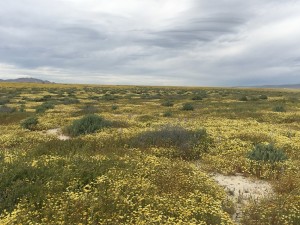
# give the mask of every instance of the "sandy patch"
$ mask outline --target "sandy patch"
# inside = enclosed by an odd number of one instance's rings
[[[60,140],[66,140],[70,139],[70,137],[62,134],[61,130],[60,128],[56,128],[54,129],[50,129],[43,132],[44,133],[47,135],[53,135],[58,136],[56,137]]]
[[[257,180],[245,177],[241,175],[229,176],[219,174],[215,174],[211,176],[215,181],[219,183],[219,185],[224,187],[227,192],[229,197],[232,199],[236,206],[236,212],[233,216],[233,218],[238,224],[242,216],[242,210],[244,206],[252,200],[258,200],[269,195],[273,193],[271,185],[267,181]]]

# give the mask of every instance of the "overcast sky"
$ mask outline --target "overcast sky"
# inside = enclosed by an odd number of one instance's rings
[[[0,0],[0,78],[4,79],[22,77],[33,77],[57,82],[74,83],[123,84],[212,86],[226,86],[300,83],[300,0],[251,0],[247,1],[235,0],[76,0],[14,0],[8,1]]]

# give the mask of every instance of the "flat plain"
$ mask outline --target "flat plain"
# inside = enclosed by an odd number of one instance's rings
[[[300,90],[283,89],[217,88],[183,87],[111,86],[84,85],[0,83],[0,224],[226,224],[265,225],[300,224]],[[260,188],[264,190],[258,193],[253,191]]]

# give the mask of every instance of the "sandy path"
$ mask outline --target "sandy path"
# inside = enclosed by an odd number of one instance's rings
[[[239,175],[231,176],[227,176],[219,174],[215,174],[211,176],[215,181],[219,183],[219,185],[224,187],[227,192],[229,197],[232,199],[235,204],[236,208],[236,213],[232,216],[235,222],[239,223],[242,216],[242,210],[245,205],[251,200],[257,200],[273,193],[271,185],[268,182],[260,180],[256,180]]]

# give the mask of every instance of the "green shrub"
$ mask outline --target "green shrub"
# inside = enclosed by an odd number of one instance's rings
[[[40,98],[35,98],[34,101],[37,102],[44,102],[48,101],[53,97],[50,95],[46,95]]]
[[[4,106],[0,106],[0,113],[11,113],[16,111],[16,108],[14,108],[3,105]]]
[[[35,130],[37,123],[38,125],[38,121],[37,117],[30,117],[21,122],[21,127],[25,129],[34,130]]]
[[[260,94],[259,99],[266,100],[268,99],[268,96],[266,95],[261,95]]]
[[[104,94],[102,97],[103,100],[111,101],[112,100],[116,100],[117,98],[117,96],[110,94]]]
[[[5,98],[1,99],[0,100],[0,105],[4,105],[8,103],[9,103],[9,99]]]
[[[54,107],[54,103],[52,102],[44,102],[44,103],[38,106],[37,105],[36,112],[37,113],[43,113],[49,109],[53,109]]]
[[[247,96],[243,96],[239,98],[239,101],[248,101],[248,100]]]
[[[283,150],[277,148],[272,144],[265,145],[263,144],[257,144],[252,151],[248,153],[247,157],[251,160],[268,162],[273,163],[286,160],[287,158]]]
[[[78,99],[74,98],[64,98],[63,97],[62,102],[64,105],[77,104],[80,102]]]
[[[199,95],[195,95],[197,96],[192,97],[192,100],[202,100],[203,98],[203,97]]]
[[[142,115],[137,118],[139,120],[137,121],[143,122],[147,122],[151,121],[155,119],[155,117],[151,115]]]
[[[116,105],[112,105],[111,109],[113,110],[113,111],[118,109],[119,107]]]
[[[70,135],[73,136],[77,136],[85,134],[93,133],[106,127],[110,126],[110,123],[99,116],[98,115],[90,114],[91,115],[87,115],[82,118],[78,120],[73,121],[73,123],[71,126],[67,127],[65,131]]]
[[[187,111],[191,111],[194,110],[194,106],[190,103],[184,103],[182,109],[183,110]]]
[[[26,105],[22,104],[19,109],[19,112],[26,112],[25,106]]]
[[[276,106],[273,108],[274,113],[275,112],[286,112],[286,110],[284,106],[280,105]]]
[[[159,147],[166,148],[170,148],[175,150],[169,154],[164,156],[175,158],[181,158],[187,160],[195,160],[201,158],[202,153],[208,152],[208,148],[212,141],[207,134],[205,129],[201,129],[194,131],[188,130],[182,127],[178,126],[170,126],[168,125],[153,131],[148,131],[141,133],[129,141],[131,147],[144,148]]]
[[[172,101],[168,100],[164,102],[160,105],[167,107],[172,107],[174,104]]]
[[[163,117],[171,117],[172,116],[172,112],[171,111],[167,111],[163,113]]]

